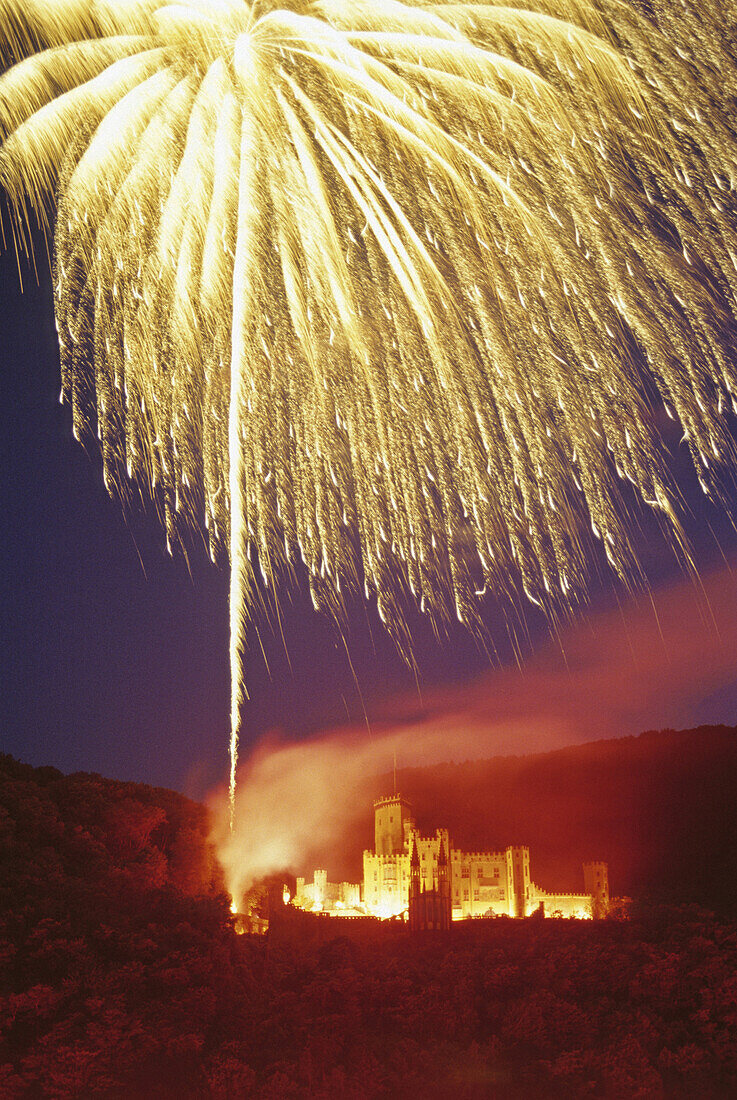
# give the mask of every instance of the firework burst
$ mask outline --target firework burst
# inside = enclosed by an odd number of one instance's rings
[[[97,431],[109,490],[129,478],[148,485],[161,508],[170,548],[192,523],[206,529],[213,559],[227,552],[231,568],[232,786],[235,780],[245,626],[255,597],[254,567],[271,587],[298,557],[306,566],[315,605],[340,614],[344,590],[362,583],[390,627],[401,632],[400,593],[409,593],[428,615],[474,621],[477,588],[522,592],[548,609],[575,601],[586,577],[584,528],[593,529],[614,569],[626,579],[637,573],[618,484],[627,482],[678,536],[674,491],[657,443],[651,392],[681,425],[705,491],[714,492],[713,468],[731,462],[734,451],[721,413],[737,391],[737,371],[722,349],[737,295],[737,264],[731,239],[737,170],[734,138],[711,99],[736,91],[726,55],[710,35],[720,12],[678,8],[687,53],[667,41],[668,17],[653,0],[649,21],[615,0],[532,0],[527,7],[378,0],[190,1],[138,0],[0,0],[0,38],[8,69],[0,82],[0,179],[13,203],[16,243],[26,246],[28,214],[54,226],[54,290],[64,386],[77,436]]]

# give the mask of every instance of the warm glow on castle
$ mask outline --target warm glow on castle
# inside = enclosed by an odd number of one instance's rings
[[[406,917],[419,927],[442,927],[451,920],[494,916],[525,917],[537,912],[549,917],[601,918],[607,914],[609,907],[608,864],[594,861],[583,864],[584,894],[549,893],[531,880],[529,847],[511,846],[502,851],[465,852],[453,846],[447,829],[438,828],[433,836],[423,837],[416,826],[410,803],[400,795],[378,799],[374,804],[375,824],[375,849],[363,851],[363,884],[328,883],[326,870],[315,869],[312,884],[299,877],[293,905],[305,910],[343,916]]]

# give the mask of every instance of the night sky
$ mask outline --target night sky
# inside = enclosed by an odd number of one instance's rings
[[[59,405],[59,369],[49,275],[39,258],[39,286],[30,267],[23,268],[25,291],[22,295],[13,251],[0,257],[0,437],[2,444],[2,749],[28,762],[166,785],[200,796],[226,776],[229,697],[226,572],[212,567],[202,547],[193,549],[189,562],[169,558],[153,511],[138,504],[124,508],[104,492],[99,455],[73,441],[69,408]],[[375,612],[359,603],[351,612],[348,642],[351,664],[334,626],[314,612],[307,594],[299,589],[281,601],[288,660],[277,629],[260,624],[270,675],[253,632],[247,676],[251,699],[244,714],[243,754],[267,731],[278,730],[286,739],[301,738],[342,725],[381,724],[383,714],[421,715],[426,702],[381,627]],[[437,702],[447,690],[457,706],[460,685],[489,675],[489,657],[460,627],[441,645],[421,626],[416,637],[421,689]],[[685,725],[700,721],[732,723],[737,715],[737,652],[728,652],[707,622],[694,618],[693,633],[704,636],[704,694],[683,705],[675,718]],[[737,558],[737,539],[726,517],[702,499],[677,434],[670,440],[675,468],[693,514],[690,530],[700,569],[706,572]],[[671,552],[646,524],[639,546],[656,594],[681,576]],[[591,614],[623,605],[622,631],[633,608],[612,580],[594,581]],[[552,647],[544,624],[529,616],[532,653]],[[504,628],[490,612],[492,632],[503,664],[511,659]],[[622,733],[637,733],[647,718],[634,703]],[[720,681],[716,689],[707,667],[720,645]],[[633,667],[621,691],[637,693],[637,670]],[[681,643],[665,634],[664,651]],[[578,628],[585,635],[593,620],[583,619]]]

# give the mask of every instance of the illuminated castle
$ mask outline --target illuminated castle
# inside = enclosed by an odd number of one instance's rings
[[[594,861],[583,864],[584,894],[551,893],[539,887],[531,880],[529,847],[513,846],[498,852],[465,852],[452,846],[447,829],[438,828],[434,836],[424,837],[418,832],[409,802],[399,794],[375,801],[375,846],[363,852],[363,885],[329,884],[324,871],[316,872],[313,884],[297,879],[296,906],[324,912],[338,911],[372,915],[384,918],[407,915],[412,927],[447,927],[449,921],[482,916],[526,917],[537,911],[546,916],[597,918],[605,916],[609,908],[608,864]]]

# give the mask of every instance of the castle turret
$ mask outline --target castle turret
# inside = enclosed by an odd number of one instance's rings
[[[450,868],[444,839],[441,838],[438,855],[438,873],[436,903],[436,919],[435,926],[443,930],[448,930],[451,924],[452,908],[450,874]]]
[[[584,882],[584,891],[592,897],[592,918],[601,919],[608,915],[609,907],[608,864],[600,861],[591,861],[583,864]]]
[[[410,930],[415,931],[422,927],[423,915],[421,911],[422,897],[421,875],[419,854],[415,840],[412,837],[411,848],[408,915]]]

